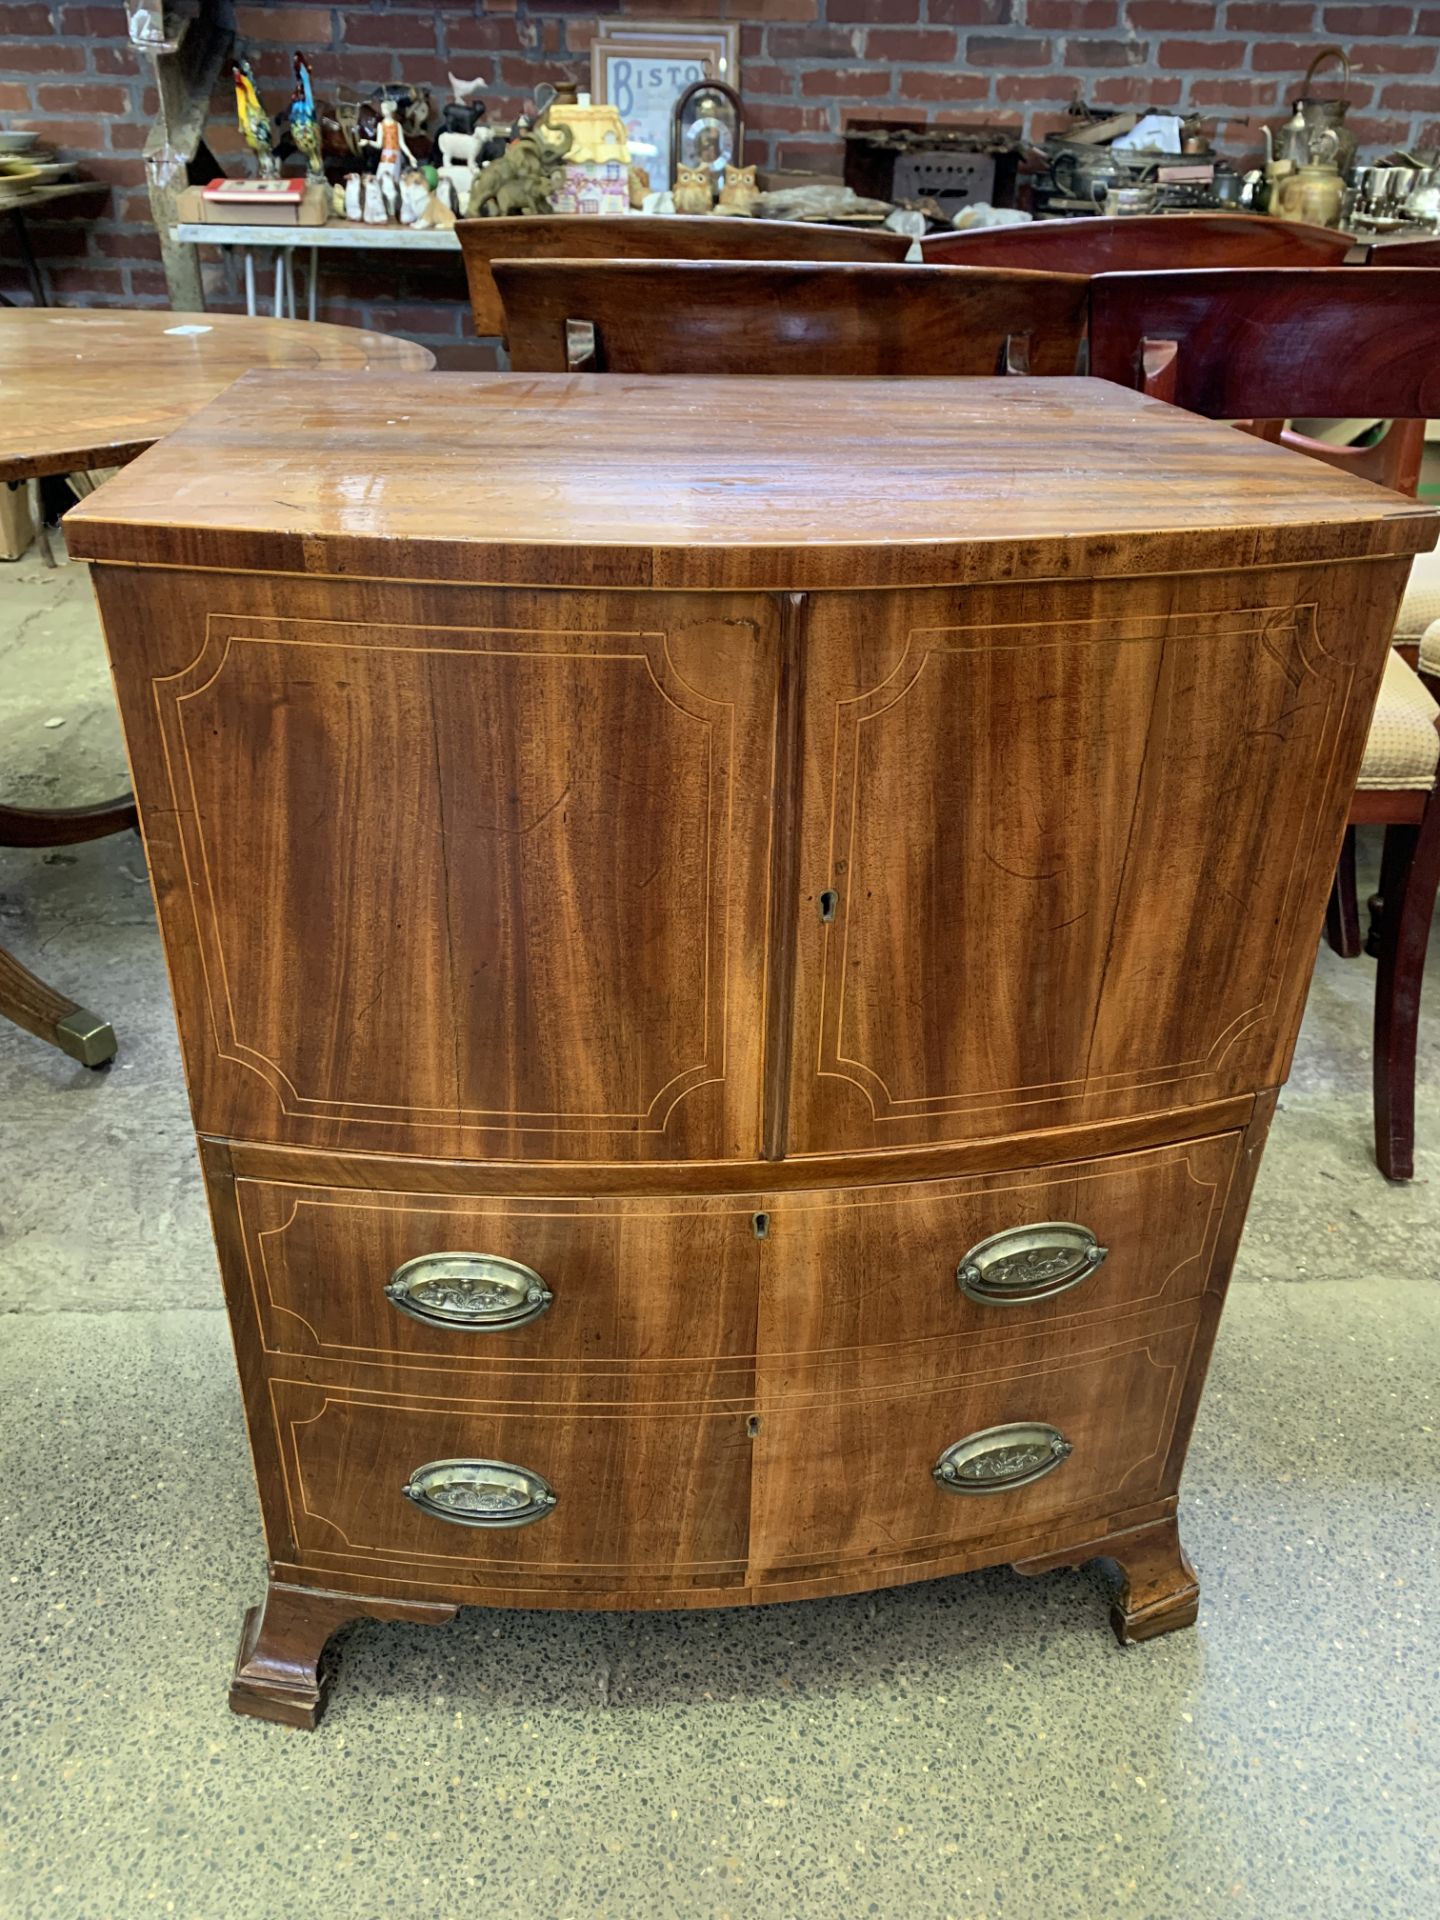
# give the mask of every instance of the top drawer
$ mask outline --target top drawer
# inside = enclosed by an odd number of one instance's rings
[[[761,1265],[759,1380],[765,1398],[933,1383],[950,1378],[1012,1343],[1058,1351],[1096,1325],[1110,1333],[1162,1310],[1185,1310],[1207,1285],[1243,1137],[1233,1134],[1050,1168],[897,1186],[793,1193],[774,1198]]]
[[[621,1391],[593,1376],[625,1373],[625,1391],[693,1397],[749,1395],[771,1396],[947,1377],[972,1363],[970,1351],[1181,1308],[1205,1288],[1242,1138],[1236,1133],[1050,1168],[892,1186],[710,1197],[485,1198],[284,1184],[242,1176],[235,1187],[245,1272],[231,1275],[252,1297],[264,1351],[411,1368],[434,1367],[504,1376],[508,1393],[539,1393],[546,1374],[566,1375],[589,1394]]]

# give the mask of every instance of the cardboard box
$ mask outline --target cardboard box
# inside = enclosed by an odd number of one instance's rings
[[[261,191],[261,183],[254,181],[215,183],[235,190],[220,197],[208,189],[195,186],[184,188],[175,201],[180,222],[231,225],[322,226],[330,216],[331,204],[328,186],[296,180],[281,183],[287,189],[301,188],[300,192],[275,193]]]

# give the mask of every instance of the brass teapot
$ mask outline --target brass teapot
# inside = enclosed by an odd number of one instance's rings
[[[1301,165],[1276,181],[1270,211],[1284,220],[1332,228],[1338,226],[1345,192],[1344,182],[1332,158],[1322,157]],[[1329,128],[1316,144],[1316,150],[1324,157],[1326,146],[1333,155],[1334,130]]]

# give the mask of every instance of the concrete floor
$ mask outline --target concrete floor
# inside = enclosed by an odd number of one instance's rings
[[[230,1717],[224,1698],[242,1608],[262,1590],[262,1543],[157,940],[138,843],[127,837],[47,855],[0,851],[0,940],[117,1024],[121,1058],[97,1076],[0,1025],[0,1460],[5,1605],[0,1610],[0,1912],[6,1920],[331,1919],[676,1920],[942,1920],[1206,1920],[1210,1917],[1419,1920],[1440,1910],[1440,1639],[1436,1601],[1437,1378],[1440,1374],[1440,980],[1424,1032],[1418,1181],[1392,1190],[1369,1158],[1368,1025],[1374,965],[1321,955],[1296,1068],[1271,1137],[1185,1485],[1182,1519],[1204,1589],[1198,1629],[1122,1653],[1109,1639],[1101,1568],[1025,1582],[1004,1570],[865,1597],[739,1613],[626,1616],[467,1611],[445,1631],[367,1623],[347,1629],[330,1716],[313,1737]],[[124,785],[123,760],[84,570],[25,561],[0,571],[0,765],[13,798],[76,804]]]

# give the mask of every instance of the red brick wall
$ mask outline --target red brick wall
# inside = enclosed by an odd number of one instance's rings
[[[1352,121],[1363,147],[1440,143],[1440,3],[1357,6],[1312,0],[902,0],[592,0],[506,0],[439,8],[406,0],[335,6],[262,3],[236,5],[236,23],[272,110],[288,99],[290,51],[305,48],[322,95],[339,80],[357,85],[414,78],[443,94],[446,69],[486,80],[492,117],[512,115],[539,80],[585,76],[596,15],[729,18],[741,23],[741,80],[748,121],[747,157],[772,166],[839,168],[845,114],[857,110],[1001,121],[1037,135],[1058,122],[1078,86],[1094,103],[1167,105],[1267,119],[1283,108],[1312,52],[1331,40],[1349,46],[1357,68]],[[110,191],[78,205],[88,217],[31,222],[58,302],[161,305],[166,297],[139,158],[151,107],[143,65],[127,46],[121,1],[0,0],[0,120],[41,127]],[[377,325],[443,346],[466,337],[460,264],[442,255],[399,266],[391,255],[326,269],[323,314],[330,319]],[[228,79],[216,91],[209,138],[223,160],[240,154]],[[207,266],[207,296],[217,309],[240,304],[231,265],[217,258]],[[0,223],[0,291],[26,296],[8,223]],[[1256,129],[1220,126],[1220,144],[1237,153],[1257,147]]]

